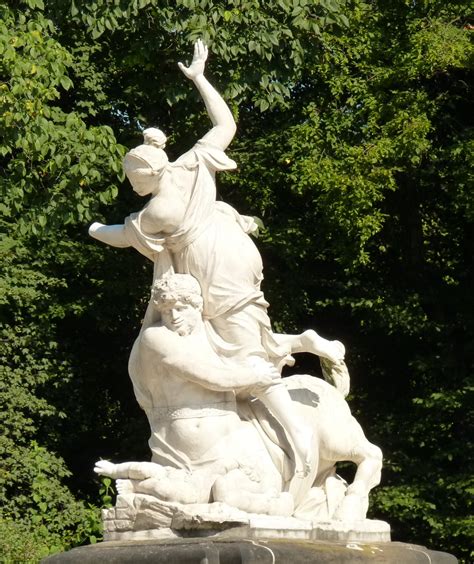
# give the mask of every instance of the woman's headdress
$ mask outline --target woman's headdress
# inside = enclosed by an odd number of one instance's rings
[[[149,128],[143,131],[144,137],[144,144],[132,149],[125,155],[123,163],[124,171],[129,178],[130,175],[151,176],[162,176],[168,162],[168,158],[163,148],[166,143],[166,136],[162,131],[156,128]]]

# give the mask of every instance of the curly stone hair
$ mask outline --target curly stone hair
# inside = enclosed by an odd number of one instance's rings
[[[192,276],[188,274],[175,274],[159,279],[153,284],[151,292],[151,298],[154,305],[159,310],[164,304],[172,302],[180,301],[184,303],[189,304],[202,311],[203,301],[200,285],[197,280]]]

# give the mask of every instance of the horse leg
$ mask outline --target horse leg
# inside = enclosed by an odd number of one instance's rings
[[[337,462],[347,461],[354,462],[358,467],[353,481],[349,486],[343,499],[332,518],[347,521],[365,520],[368,508],[370,490],[380,482],[382,463],[382,453],[380,449],[368,441],[360,425],[350,413],[347,403],[339,397],[333,396],[338,401],[333,405],[332,416],[332,422],[327,416],[320,421],[320,436],[321,456],[322,460]]]
[[[349,459],[357,464],[357,470],[353,481],[348,488],[345,497],[335,513],[335,518],[339,520],[349,521],[362,520],[366,518],[369,502],[369,493],[371,489],[380,483],[382,463],[382,452],[380,448],[372,444],[365,438],[353,449]]]

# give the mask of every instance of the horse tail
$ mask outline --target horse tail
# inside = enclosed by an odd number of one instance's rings
[[[338,390],[344,398],[348,395],[350,388],[350,375],[346,364],[343,359],[335,363],[325,358],[320,357],[320,363],[324,379]]]

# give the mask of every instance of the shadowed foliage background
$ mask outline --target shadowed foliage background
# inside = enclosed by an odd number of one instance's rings
[[[405,0],[278,0],[269,4],[252,0],[44,0],[4,0],[0,2],[0,217],[3,266],[1,280],[2,361],[0,404],[4,432],[0,438],[1,544],[6,560],[28,560],[100,538],[99,505],[110,502],[110,480],[99,485],[92,475],[93,462],[101,457],[119,461],[147,458],[147,423],[135,403],[127,372],[128,355],[144,311],[151,277],[150,265],[134,251],[107,248],[87,237],[87,225],[94,220],[114,223],[143,206],[121,175],[121,159],[127,148],[139,143],[143,126],[159,126],[168,134],[171,159],[190,147],[209,126],[202,102],[175,64],[191,57],[193,42],[201,36],[210,46],[209,77],[229,103],[238,122],[238,134],[229,151],[240,170],[218,177],[220,196],[243,213],[259,216],[264,224],[258,243],[265,263],[265,290],[275,328],[288,332],[313,326],[324,336],[344,340],[352,379],[350,406],[371,440],[382,447],[386,458],[382,484],[372,495],[371,517],[390,521],[395,539],[447,550],[468,562],[472,532],[472,452],[467,437],[473,421],[469,411],[473,357],[473,261],[474,221],[472,173],[474,163],[472,22],[467,1]],[[296,368],[318,374],[313,359],[303,357]]]

